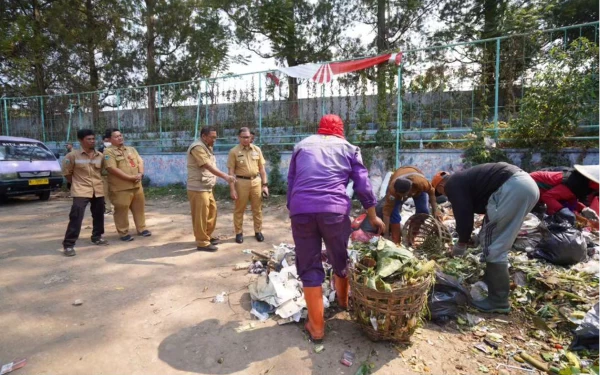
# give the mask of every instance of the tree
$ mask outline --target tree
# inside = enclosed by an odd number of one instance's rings
[[[221,22],[217,10],[207,7],[201,0],[137,0],[136,23],[134,27],[133,39],[140,41],[137,45],[140,64],[139,68],[146,73],[145,85],[151,85],[148,89],[148,118],[151,126],[155,123],[156,89],[153,85],[171,82],[179,82],[209,77],[213,72],[218,71],[227,65],[228,37],[227,29]]]
[[[89,101],[92,111],[92,123],[98,125],[101,105],[104,101],[104,97],[99,97],[98,90],[119,86],[127,86],[130,82],[127,78],[133,69],[134,55],[127,48],[127,42],[129,37],[126,26],[133,10],[124,0],[60,0],[63,10],[54,22],[56,31],[61,42],[61,52],[64,61],[68,62],[69,75],[65,78],[64,87],[71,92],[92,91],[91,97]]]
[[[367,48],[371,54],[380,54],[393,51],[397,51],[401,48],[410,49],[417,38],[423,38],[427,36],[427,31],[424,23],[435,9],[439,1],[431,0],[360,0],[361,22],[373,27],[376,32],[375,38]],[[385,81],[386,63],[378,66],[377,75],[378,92],[385,93],[386,89]]]
[[[585,38],[580,38],[572,42],[566,51],[562,46],[553,47],[550,53],[550,58],[545,67],[536,74],[532,83],[521,102],[521,108],[517,118],[511,125],[513,129],[508,136],[514,140],[516,146],[549,152],[562,149],[567,143],[565,137],[574,136],[578,126],[598,117],[599,78],[598,63],[599,50],[597,44],[590,42]]]
[[[246,0],[226,0],[214,2],[214,6],[227,14],[234,28],[237,41],[262,58],[273,58],[282,65],[293,66],[311,62],[328,61],[333,57],[333,48],[341,43],[343,33],[350,24],[352,13],[352,7],[349,2],[342,0],[319,0],[315,1],[301,0],[266,0],[262,1]],[[288,101],[292,104],[291,115],[297,117],[298,83],[295,77],[288,77]],[[268,51],[262,48],[267,42],[269,47]]]
[[[55,34],[51,28],[51,20],[56,16],[57,6],[57,0],[15,0],[9,2],[5,1],[0,3],[0,81],[2,92],[8,96],[46,95],[56,86],[58,79],[63,71],[61,62],[56,58],[58,42]]]
[[[504,0],[443,0],[439,18],[446,24],[432,36],[431,43],[446,43],[488,39],[508,35],[527,33],[546,28],[596,20],[598,15],[597,2],[586,0],[526,0],[522,1]],[[562,33],[522,36],[502,40],[500,47],[500,83],[501,97],[505,98],[504,106],[506,110],[516,110],[514,88],[514,84],[519,81],[523,85],[524,73],[537,62],[537,58],[551,42],[550,38],[562,38]],[[477,62],[479,69],[472,70],[467,78],[473,80],[480,102],[477,107],[489,108],[494,105],[494,92],[490,89],[495,83],[496,44],[494,40],[464,48],[464,61]],[[438,58],[442,61],[454,60],[457,56],[447,55],[440,51]],[[569,35],[569,41],[579,36],[579,30],[575,30],[577,35]]]

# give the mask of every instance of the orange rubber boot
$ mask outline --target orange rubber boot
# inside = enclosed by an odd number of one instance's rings
[[[394,243],[399,244],[401,243],[401,225],[402,224],[399,223],[395,224],[390,224],[390,230],[391,238]]]
[[[334,274],[334,282],[336,293],[338,305],[339,306],[344,309],[348,308],[349,281],[348,277],[342,278]]]
[[[312,340],[316,342],[322,340],[325,332],[324,311],[322,289],[322,285],[317,287],[303,287],[304,295],[308,311],[308,321],[305,325],[305,329],[309,332]]]

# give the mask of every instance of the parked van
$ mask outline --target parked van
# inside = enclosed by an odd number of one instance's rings
[[[41,142],[33,139],[16,137],[0,136],[0,198],[11,196],[34,194],[44,201],[48,200],[52,191],[61,188],[63,181],[60,164],[55,155]]]

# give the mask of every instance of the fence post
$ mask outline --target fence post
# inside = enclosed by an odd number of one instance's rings
[[[80,98],[80,94],[77,95],[78,101],[78,111],[79,123],[79,127],[80,129],[83,128],[82,117],[82,110]]]
[[[119,132],[121,129],[120,112],[121,101],[120,98],[120,90],[117,90],[117,121]]]
[[[203,104],[205,105],[205,126],[208,126],[208,119],[209,115],[208,108],[208,79],[206,79],[205,82],[205,88],[206,98],[207,103]]]
[[[326,114],[325,109],[325,83],[322,83],[321,86],[321,98],[322,116],[324,116]]]
[[[402,67],[403,63],[402,62],[398,68],[397,91],[397,123],[396,136],[395,165],[395,169],[399,169],[399,163],[400,141],[403,123],[402,125],[403,118],[402,115],[403,110],[402,95],[401,91],[402,87]]]
[[[3,101],[4,111],[5,127],[6,131],[6,135],[8,136],[10,135],[9,130],[8,111],[7,104],[7,100],[9,99],[4,98]]]
[[[198,133],[200,117],[201,96],[201,81],[198,86],[197,103],[196,121],[195,124],[194,140],[195,142],[198,138]]]
[[[258,106],[259,138],[258,140],[259,146],[262,146],[262,73],[258,73],[259,86],[258,91]]]
[[[65,143],[69,141],[72,122],[73,107],[73,103],[69,103],[69,116],[67,133],[65,141]]]
[[[45,122],[44,110],[44,106],[43,97],[41,96],[39,97],[40,103],[40,113],[41,117],[42,135],[42,139],[45,144],[46,141]]]
[[[499,85],[500,63],[500,38],[496,38],[496,48],[495,71],[495,90],[494,121],[495,141],[498,142],[498,118],[499,96]]]
[[[161,147],[161,151],[162,149],[162,106],[161,89],[161,85],[158,85],[158,96],[159,116],[159,136]]]

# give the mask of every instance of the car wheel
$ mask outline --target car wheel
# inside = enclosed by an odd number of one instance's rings
[[[39,194],[40,200],[44,201],[48,201],[50,197],[51,192],[49,191],[45,191]]]

